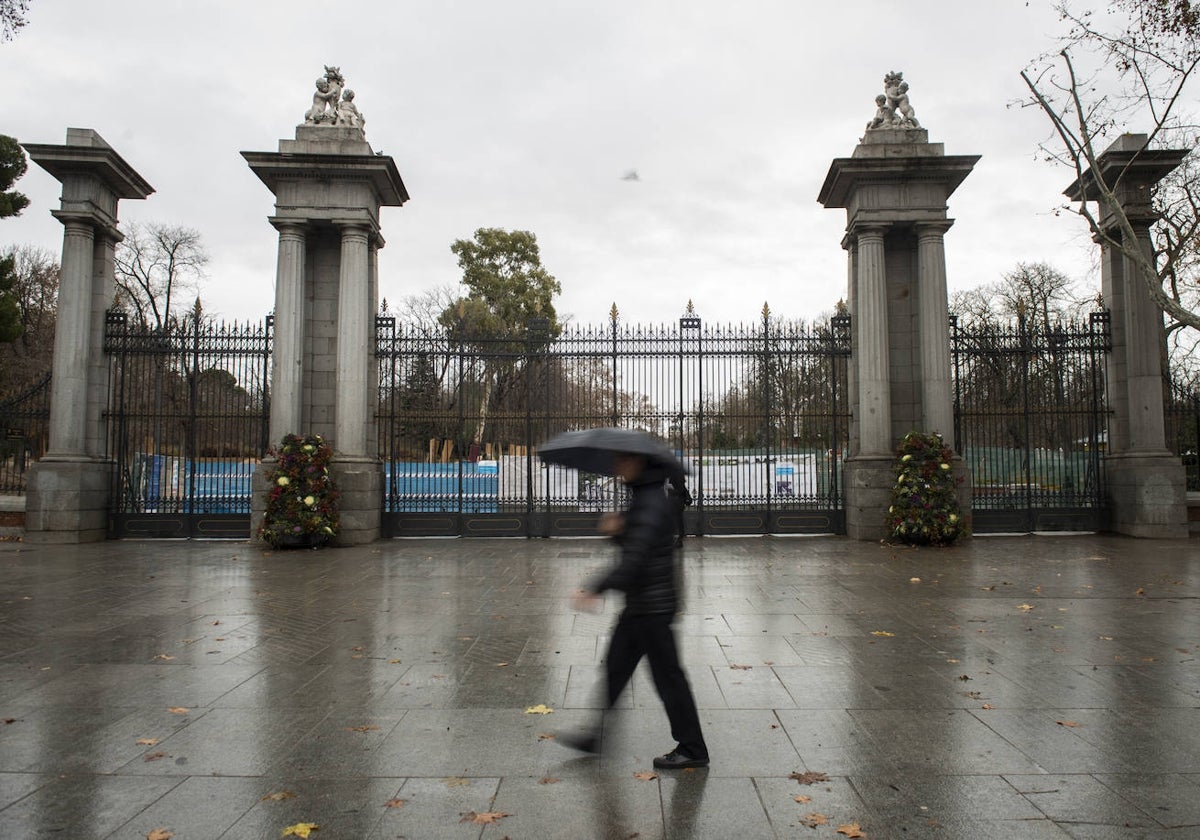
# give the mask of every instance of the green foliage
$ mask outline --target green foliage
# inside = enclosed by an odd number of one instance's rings
[[[0,219],[18,215],[28,206],[29,200],[25,195],[9,188],[27,171],[27,161],[24,151],[15,138],[0,134]],[[23,330],[21,312],[16,292],[17,278],[14,256],[10,255],[0,258],[0,342],[9,343],[20,337]]]
[[[508,231],[498,228],[479,228],[471,240],[458,239],[450,246],[463,272],[462,284],[468,293],[443,311],[439,319],[444,326],[463,329],[467,335],[484,339],[524,338],[528,322],[535,317],[548,318],[551,338],[560,332],[553,298],[561,292],[561,284],[542,266],[536,236],[530,231]]]
[[[14,137],[0,134],[0,218],[18,215],[29,205],[29,199],[20,192],[10,190],[14,183],[27,172],[27,161],[24,151]]]
[[[338,498],[340,494],[328,470],[333,455],[331,447],[318,435],[303,436],[287,434],[276,452],[277,462],[266,474],[270,483],[264,520],[259,530],[259,537],[275,548],[292,545],[319,545],[336,536],[339,528]]]
[[[966,533],[966,526],[959,508],[956,492],[957,483],[952,468],[953,452],[944,444],[940,435],[909,432],[897,447],[896,482],[891,492],[891,501],[886,519],[886,525],[892,537],[909,544],[949,545]]]

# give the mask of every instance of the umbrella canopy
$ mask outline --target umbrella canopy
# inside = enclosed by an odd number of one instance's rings
[[[614,475],[614,457],[619,454],[640,455],[646,459],[648,466],[661,468],[673,475],[681,475],[687,472],[686,468],[666,446],[642,432],[630,429],[612,428],[597,428],[562,433],[541,445],[537,452],[543,461],[598,474]]]

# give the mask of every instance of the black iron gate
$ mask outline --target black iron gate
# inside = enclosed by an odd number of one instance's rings
[[[974,531],[980,533],[1080,530],[1100,530],[1105,526],[1103,456],[1107,440],[1108,412],[1105,399],[1105,360],[1111,345],[1107,312],[1093,313],[1084,324],[1045,324],[1030,321],[1022,314],[1013,325],[975,324],[967,328],[952,318],[952,347],[955,383],[955,428],[958,449],[972,478]]]
[[[109,313],[105,343],[110,362],[109,457],[114,460],[110,536],[247,538],[250,519],[250,481],[254,468],[267,449],[268,400],[271,348],[271,318],[259,324],[216,324],[192,316],[163,330],[131,324],[122,313]]]
[[[594,534],[598,513],[618,507],[620,491],[612,479],[541,464],[535,446],[558,432],[601,425],[644,429],[668,442],[691,469],[690,486],[695,502],[685,520],[693,534],[834,533],[843,532],[841,461],[848,432],[846,382],[849,339],[847,317],[814,328],[774,319],[766,308],[758,325],[706,326],[691,310],[671,326],[622,325],[615,306],[607,325],[558,328],[539,318],[518,334],[474,334],[467,324],[425,331],[383,316],[378,321],[380,451],[385,467],[384,535],[554,536]]]

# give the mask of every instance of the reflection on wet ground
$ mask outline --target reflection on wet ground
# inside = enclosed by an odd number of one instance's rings
[[[55,547],[0,544],[0,838],[144,838],[160,828],[182,838],[278,838],[290,825],[317,823],[313,838],[739,838],[864,836],[870,838],[1200,838],[1200,574],[1200,542],[1154,542],[1105,537],[981,538],[948,550],[908,550],[835,538],[691,540],[685,554],[687,609],[677,628],[714,761],[708,770],[650,775],[651,759],[673,747],[648,675],[641,670],[617,709],[605,716],[603,753],[582,758],[549,737],[593,721],[606,635],[620,601],[610,597],[604,616],[573,613],[569,592],[612,556],[602,541],[398,541],[360,548],[270,553],[231,543],[131,542]],[[552,714],[526,714],[542,703]]]

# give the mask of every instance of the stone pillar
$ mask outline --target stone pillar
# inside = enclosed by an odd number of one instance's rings
[[[87,387],[91,341],[91,318],[95,241],[93,222],[89,218],[59,213],[54,213],[65,227],[60,276],[60,293],[57,311],[52,374],[48,459],[66,458],[77,459],[86,456],[86,412],[80,410],[87,402]]]
[[[107,403],[108,362],[103,353],[106,309],[113,302],[113,249],[121,237],[117,229],[117,208],[121,198],[145,199],[154,189],[92,129],[68,128],[65,145],[23,144],[30,158],[63,184],[59,208],[51,212],[64,226],[64,234],[52,376],[48,453],[31,469],[27,483],[25,537],[28,542],[67,543],[103,540],[108,530],[110,484],[114,465],[106,459],[107,434],[103,410]]]
[[[894,453],[899,437],[911,430],[940,432],[948,443],[953,443],[953,411],[943,235],[952,222],[946,218],[947,199],[973,168],[978,156],[946,156],[941,143],[930,143],[925,129],[892,128],[868,130],[850,158],[834,159],[817,200],[827,208],[846,208],[850,277],[849,300],[853,339],[849,375],[852,390],[849,457],[845,467],[846,534],[854,539],[875,540],[886,538],[885,519],[894,480]],[[965,515],[969,515],[969,485],[964,479],[958,495]],[[956,476],[966,477],[960,458],[955,465]]]
[[[375,441],[376,358],[374,352],[374,325],[377,296],[377,250],[384,243],[380,233],[380,207],[402,205],[409,197],[392,158],[374,152],[359,126],[298,125],[294,140],[280,140],[278,153],[242,152],[250,167],[276,196],[276,215],[270,220],[279,230],[272,417],[272,436],[277,439],[287,432],[322,434],[336,452],[330,470],[340,490],[340,529],[334,544],[352,546],[379,538],[383,497],[383,474]],[[265,468],[255,472],[251,534],[256,534],[265,504]]]
[[[304,291],[306,234],[303,225],[293,222],[275,221],[279,234],[274,313],[270,431],[270,442],[277,445],[286,434],[298,432],[302,426],[303,349],[305,332]]]
[[[858,272],[856,309],[852,311],[852,328],[858,361],[859,455],[891,457],[892,450],[888,315],[884,241],[885,227],[871,226],[856,230]]]
[[[338,305],[336,407],[336,440],[339,456],[361,460],[367,456],[366,431],[367,427],[369,371],[363,359],[364,352],[369,350],[374,314],[369,297],[370,283],[368,259],[368,231],[364,225],[349,223],[341,226],[341,254]]]
[[[1103,183],[1113,193],[1132,229],[1133,239],[1128,239],[1117,219],[1100,203],[1099,223],[1108,240],[1100,236],[1104,293],[1111,315],[1112,348],[1107,369],[1111,416],[1108,452],[1104,460],[1110,529],[1119,533],[1141,537],[1187,538],[1186,474],[1180,460],[1166,449],[1162,357],[1164,336],[1163,315],[1151,298],[1137,261],[1125,251],[1139,252],[1153,265],[1150,230],[1157,217],[1151,198],[1154,186],[1182,162],[1188,150],[1147,150],[1147,135],[1124,134],[1099,156],[1095,169],[1089,169],[1064,191],[1074,201],[1098,201]]]
[[[948,447],[955,448],[947,288],[943,236],[952,223],[948,220],[940,223],[922,223],[916,225],[918,240],[918,331],[920,341],[921,396],[923,415],[922,431],[939,433]]]

